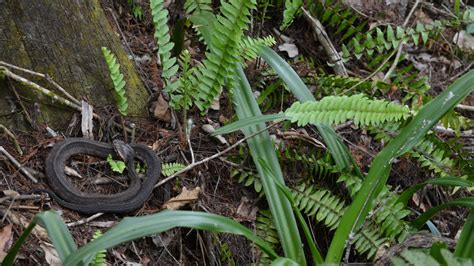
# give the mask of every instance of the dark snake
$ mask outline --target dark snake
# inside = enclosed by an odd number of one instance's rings
[[[68,208],[84,214],[105,213],[126,213],[134,211],[141,207],[151,194],[158,179],[161,173],[161,164],[155,153],[151,149],[144,145],[138,144],[127,144],[133,149],[132,154],[125,158],[127,168],[128,176],[130,180],[128,188],[121,192],[114,194],[86,193],[78,190],[66,176],[65,171],[65,165],[68,159],[75,155],[82,154],[105,158],[110,154],[117,158],[117,150],[115,145],[81,138],[69,138],[55,145],[48,155],[45,164],[46,174],[49,185],[54,192],[42,189],[35,189],[34,192],[46,192],[56,201],[61,205]],[[135,172],[134,158],[137,157],[142,160],[146,166],[146,172],[143,179]]]

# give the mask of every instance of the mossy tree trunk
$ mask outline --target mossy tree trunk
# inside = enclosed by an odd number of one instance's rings
[[[101,50],[102,46],[108,47],[117,56],[127,83],[127,96],[129,104],[129,116],[146,116],[146,110],[147,92],[134,67],[123,48],[119,38],[110,25],[98,0],[75,1],[71,0],[51,1],[9,0],[0,0],[0,60],[24,68],[47,74],[77,99],[85,98],[94,106],[114,105],[113,88]],[[40,114],[38,123],[46,123],[52,126],[63,127],[67,124],[72,113],[68,108],[23,86],[12,82],[16,90],[20,93],[23,103],[28,109],[33,110],[39,106]],[[29,128],[25,125],[23,115],[16,99],[11,89],[5,80],[0,80],[0,122],[10,127],[17,128]],[[22,73],[15,71],[17,73],[43,85],[47,84]]]

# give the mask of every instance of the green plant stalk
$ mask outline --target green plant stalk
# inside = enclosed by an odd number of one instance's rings
[[[367,215],[372,208],[373,202],[385,184],[388,178],[392,161],[397,157],[408,151],[421,140],[424,135],[439,121],[442,116],[456,105],[474,89],[474,70],[472,70],[460,78],[437,97],[423,107],[407,126],[376,156],[366,178],[363,182],[361,188],[355,197],[353,202],[343,216],[339,226],[330,245],[325,263],[340,263],[345,246],[351,233],[357,230],[359,226],[363,223]]]
[[[470,213],[463,227],[463,229],[461,233],[460,239],[459,239],[454,252],[455,256],[463,258],[468,258],[474,260],[474,208],[471,208]]]
[[[284,195],[278,188],[271,176],[266,174],[259,160],[262,159],[268,163],[274,173],[277,180],[284,182],[283,177],[273,144],[266,130],[260,134],[248,140],[247,141],[251,154],[260,176],[268,204],[272,213],[274,225],[278,232],[285,256],[303,265],[306,265],[301,239],[291,205]],[[255,116],[260,116],[261,112],[251,91],[250,86],[240,64],[236,64],[235,73],[232,83],[236,86],[233,90],[232,97],[238,118],[242,119]],[[266,125],[262,123],[257,125],[249,127],[243,129],[244,134],[247,136],[264,129]]]
[[[259,160],[267,174],[271,177],[280,190],[290,202],[293,207],[296,217],[302,227],[303,232],[305,237],[307,241],[312,255],[313,265],[323,265],[324,261],[318,249],[317,248],[309,228],[306,222],[303,217],[302,213],[296,205],[294,199],[294,197],[289,188],[278,180],[275,177],[267,163],[261,159]]]

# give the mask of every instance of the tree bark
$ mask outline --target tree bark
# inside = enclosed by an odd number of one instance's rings
[[[85,98],[95,107],[107,105],[115,105],[113,87],[106,64],[101,51],[102,46],[108,47],[116,55],[121,66],[121,71],[125,76],[130,116],[144,116],[148,113],[145,108],[148,95],[144,85],[137,74],[134,66],[125,52],[118,36],[112,29],[102,9],[98,0],[75,1],[71,0],[52,1],[8,0],[0,0],[0,60],[5,62],[48,75],[77,99]],[[63,127],[67,124],[72,113],[69,109],[36,92],[25,86],[11,82],[20,95],[23,103],[28,110],[40,109],[38,123],[45,123],[51,126]],[[24,118],[16,98],[4,78],[0,83],[0,122],[10,127],[25,128]],[[50,89],[55,90],[46,83],[20,72],[15,72]]]

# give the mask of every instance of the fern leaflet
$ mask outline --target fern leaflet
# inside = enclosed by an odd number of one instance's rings
[[[166,163],[162,164],[162,174],[167,177],[172,175],[175,173],[180,171],[185,168],[185,165],[178,163]]]
[[[102,51],[108,67],[113,84],[115,93],[115,98],[117,107],[121,115],[126,116],[128,111],[128,103],[127,99],[125,95],[125,87],[126,83],[124,79],[124,75],[120,71],[120,65],[117,60],[114,54],[109,50],[105,47],[102,47]]]
[[[349,119],[353,119],[355,125],[360,126],[377,125],[386,122],[394,122],[408,117],[409,111],[408,107],[389,102],[382,100],[370,100],[361,94],[350,96],[328,96],[317,102],[309,101],[304,103],[296,102],[288,109],[285,111],[285,115],[289,117],[292,122],[297,122],[299,126],[304,126],[309,123],[313,124],[317,123],[336,124],[343,123]]]

